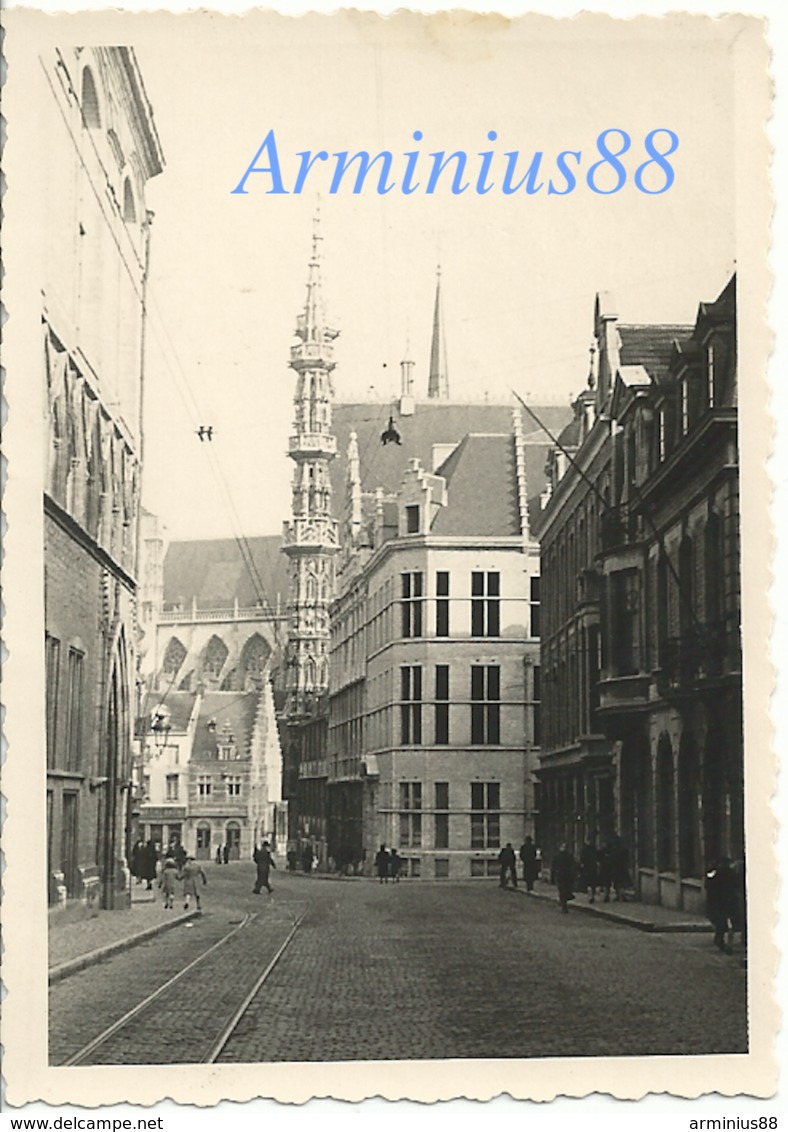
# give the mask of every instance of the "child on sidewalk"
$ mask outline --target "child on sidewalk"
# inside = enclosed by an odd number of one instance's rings
[[[174,897],[176,890],[176,881],[179,875],[176,863],[173,858],[168,857],[165,861],[162,869],[158,884],[162,891],[165,908],[173,908]]]
[[[200,910],[200,897],[198,887],[198,882],[201,878],[203,886],[208,883],[204,872],[193,856],[188,856],[181,873],[181,879],[183,883],[184,909],[188,910],[190,906],[190,898],[194,897],[197,909]]]

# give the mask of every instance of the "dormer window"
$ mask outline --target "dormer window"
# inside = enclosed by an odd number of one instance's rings
[[[417,503],[413,505],[407,505],[405,509],[406,515],[406,534],[412,534],[419,533],[420,527],[420,507]]]

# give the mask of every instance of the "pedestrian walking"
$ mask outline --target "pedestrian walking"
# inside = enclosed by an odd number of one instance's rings
[[[393,882],[398,883],[402,864],[402,859],[398,854],[396,849],[393,847],[390,853],[389,868],[390,875]]]
[[[141,884],[143,879],[142,874],[142,864],[145,847],[145,841],[140,838],[135,843],[131,851],[130,864],[130,872],[136,879],[136,884]]]
[[[516,888],[517,884],[516,857],[511,843],[507,842],[506,846],[500,850],[498,858],[500,867],[500,887],[507,888],[507,877],[511,875],[512,886]]]
[[[229,863],[230,855],[230,844],[228,840],[224,845],[222,851],[222,859],[224,864],[226,865]]]
[[[623,890],[631,885],[631,880],[628,867],[628,856],[626,848],[619,834],[614,831],[607,840],[599,855],[599,885],[604,891],[604,902],[609,902],[611,886],[615,893],[615,897],[617,901],[623,900]]]
[[[193,856],[187,856],[186,862],[181,872],[181,878],[183,885],[184,908],[188,911],[191,898],[194,898],[197,909],[200,910],[200,896],[198,882],[201,881],[203,886],[207,885],[207,879],[202,868]]]
[[[256,894],[260,894],[263,886],[269,894],[273,892],[273,889],[269,882],[269,874],[271,868],[276,868],[276,864],[270,851],[270,846],[268,841],[264,840],[259,848],[254,848],[253,857],[257,867],[257,873],[255,885],[252,891]]]
[[[726,954],[733,954],[727,934],[733,932],[738,913],[738,903],[739,881],[733,869],[730,858],[722,856],[706,874],[705,883],[707,902],[707,915],[714,927],[714,945]]]
[[[297,853],[295,848],[291,846],[287,851],[286,856],[288,871],[295,872],[297,865]]]
[[[535,881],[539,874],[539,864],[536,847],[531,836],[526,836],[525,840],[520,849],[519,855],[523,866],[523,879],[528,892],[533,891]]]
[[[741,859],[734,862],[732,869],[737,883],[737,912],[733,924],[733,930],[740,932],[740,941],[743,947],[747,947],[747,911],[746,888],[746,867],[744,854]]]
[[[562,842],[552,864],[552,881],[557,886],[560,906],[563,913],[568,913],[568,902],[574,899],[575,861],[566,844]]]
[[[302,866],[304,873],[308,874],[312,871],[314,856],[313,850],[311,844],[307,843],[302,851]]]
[[[187,854],[185,849],[181,842],[179,841],[174,843],[174,852],[170,855],[172,855],[179,871],[183,869],[187,859]]]
[[[222,864],[222,848],[220,844],[216,849],[215,858],[215,862],[218,866]]]
[[[586,841],[581,850],[579,862],[579,871],[582,884],[589,893],[589,902],[595,902],[595,895],[599,882],[598,853],[596,846],[590,841]]]
[[[158,883],[158,887],[162,889],[165,908],[173,908],[176,891],[176,885],[179,873],[177,863],[173,857],[169,856],[165,859]]]
[[[374,864],[376,868],[380,883],[388,883],[390,867],[390,854],[386,849],[385,845],[381,845],[379,850],[376,855]]]
[[[153,839],[149,839],[145,845],[141,853],[140,872],[141,879],[145,881],[147,889],[151,890],[153,886],[153,882],[156,878],[159,855],[156,843]]]

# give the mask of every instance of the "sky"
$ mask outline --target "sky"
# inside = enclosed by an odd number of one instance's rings
[[[215,17],[210,35],[160,34],[133,42],[167,162],[164,172],[147,185],[147,204],[154,211],[146,388],[145,506],[161,517],[173,539],[278,533],[289,512],[291,463],[285,456],[295,378],[287,364],[296,316],[303,305],[313,219],[320,191],[324,294],[330,319],[341,332],[335,348],[337,400],[395,397],[406,349],[414,360],[416,389],[426,392],[436,269],[440,263],[451,396],[463,400],[508,398],[512,388],[535,404],[565,403],[585,385],[596,291],[613,291],[621,321],[693,322],[698,302],[715,298],[733,270],[736,252],[733,224],[733,90],[727,32],[693,21],[647,38],[622,22],[607,36],[579,36],[564,24],[439,25],[429,33],[410,16],[385,21],[371,15],[356,22],[273,18],[249,25]],[[232,194],[270,130],[274,131],[284,186],[293,189],[300,151],[393,152],[393,180],[401,182],[405,151],[418,150],[425,184],[432,151],[467,152],[472,186],[456,196],[443,181],[435,192],[377,194],[373,177],[356,196],[350,179],[332,196],[328,164],[315,168],[302,193],[270,194],[271,175],[251,174],[244,195]],[[631,139],[623,189],[606,195],[591,192],[584,179],[602,130],[625,130]],[[676,178],[666,193],[647,195],[634,188],[633,171],[645,159],[644,138],[652,130],[673,130],[680,144],[669,160]],[[536,152],[543,153],[539,193],[499,191],[509,151],[519,151],[518,181]],[[571,193],[547,195],[547,186],[566,187],[555,160],[565,150],[581,152],[577,185]],[[474,191],[482,151],[492,151],[490,193]],[[215,428],[211,448],[194,434],[201,423]],[[599,188],[611,185],[609,168],[598,173]]]

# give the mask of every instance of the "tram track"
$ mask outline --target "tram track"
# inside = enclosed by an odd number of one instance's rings
[[[288,911],[286,921],[248,912],[239,923],[80,1047],[58,1063],[65,1066],[127,1064],[185,1063],[202,1064],[215,1062],[226,1048],[249,1006],[259,994],[276,966],[291,944],[308,909]],[[260,956],[271,955],[261,973]],[[210,987],[212,993],[205,998],[200,993],[201,987]]]

